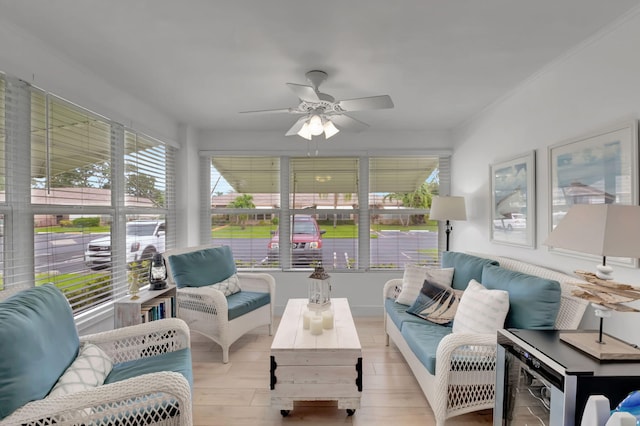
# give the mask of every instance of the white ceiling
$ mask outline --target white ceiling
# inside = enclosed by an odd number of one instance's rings
[[[421,130],[451,129],[464,122],[554,61],[603,29],[639,4],[639,0],[351,0],[216,0],[0,0],[0,14],[100,77],[182,122],[204,129],[287,130],[297,117],[289,115],[245,115],[238,111],[296,106],[299,101],[284,83],[306,84],[305,71],[321,68],[330,75],[320,89],[340,99],[389,94],[395,103],[395,109],[351,113],[353,117],[371,124],[369,131],[398,129]]]

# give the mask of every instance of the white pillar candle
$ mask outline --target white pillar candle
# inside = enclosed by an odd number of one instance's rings
[[[333,311],[329,309],[322,312],[322,320],[323,328],[326,329],[332,329],[334,325],[334,316]]]
[[[317,335],[322,334],[323,330],[322,321],[322,317],[320,316],[312,316],[310,319],[310,331],[312,335]]]
[[[303,329],[308,329],[310,328],[310,324],[311,312],[307,310],[303,312]]]

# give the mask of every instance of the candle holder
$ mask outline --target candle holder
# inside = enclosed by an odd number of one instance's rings
[[[312,311],[316,311],[320,312],[329,309],[331,305],[331,289],[330,276],[325,271],[322,265],[320,265],[315,268],[313,273],[309,277],[308,309]]]

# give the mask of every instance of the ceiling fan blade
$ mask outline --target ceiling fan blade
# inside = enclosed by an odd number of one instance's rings
[[[377,109],[393,108],[394,104],[389,95],[380,95],[382,96],[377,96],[343,100],[338,103],[341,108],[346,111],[353,111]]]
[[[238,112],[242,114],[249,113],[294,113],[298,112],[296,111],[291,108],[284,108],[280,109],[273,109],[263,110],[243,111]]]
[[[320,99],[314,88],[310,86],[291,83],[286,83],[289,88],[297,95],[300,100],[305,101],[310,101],[316,102],[320,101]]]
[[[332,115],[328,118],[339,127],[350,130],[361,131],[369,127],[369,125],[345,114],[341,114],[337,115]]]
[[[298,133],[303,126],[308,117],[304,116],[300,118],[299,118],[287,132],[285,135],[288,136],[294,135]]]

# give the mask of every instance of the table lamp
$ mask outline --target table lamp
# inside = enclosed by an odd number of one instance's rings
[[[576,271],[579,276],[586,280],[588,284],[575,284],[579,289],[573,290],[573,295],[590,301],[595,309],[595,314],[599,319],[599,331],[597,340],[589,333],[567,333],[559,335],[561,339],[599,359],[640,359],[640,351],[626,343],[613,338],[603,339],[603,318],[611,316],[611,310],[637,313],[637,309],[621,304],[640,299],[640,289],[624,284],[613,282],[613,270],[606,262],[607,257],[640,258],[640,206],[613,204],[579,204],[571,207],[563,218],[552,231],[543,244],[548,246],[601,256],[602,264],[596,266],[596,273]]]
[[[432,200],[429,216],[430,220],[446,220],[446,251],[449,251],[449,240],[450,234],[453,228],[450,222],[452,220],[466,220],[466,211],[464,198],[460,196],[435,196]]]

